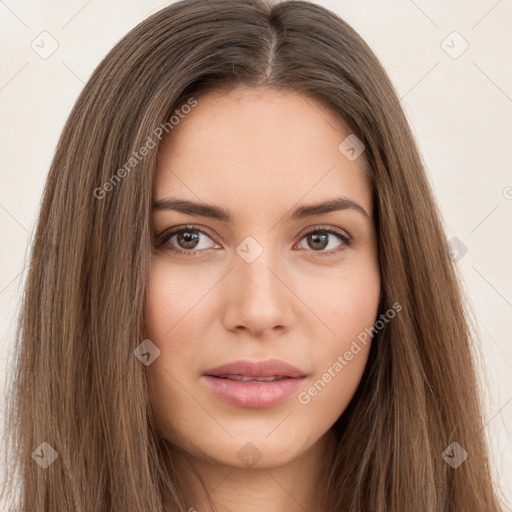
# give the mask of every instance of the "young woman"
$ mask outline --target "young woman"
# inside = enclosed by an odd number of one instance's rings
[[[416,146],[393,87],[374,54],[353,29],[327,9],[304,1],[183,0],[164,8],[131,30],[102,61],[81,93],[64,128],[45,186],[19,326],[19,348],[7,410],[12,509],[25,512],[176,511],[444,512],[500,510],[490,471],[468,326],[440,218]]]

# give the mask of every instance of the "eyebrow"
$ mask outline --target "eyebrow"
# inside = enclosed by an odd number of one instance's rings
[[[170,197],[159,200],[153,204],[153,211],[175,211],[194,216],[206,217],[228,223],[233,223],[233,217],[229,210],[218,206]],[[337,211],[350,209],[362,214],[366,217],[371,218],[365,209],[357,203],[346,197],[338,197],[324,202],[308,205],[304,205],[296,208],[286,215],[285,218],[290,221],[296,221],[307,217],[325,214]]]

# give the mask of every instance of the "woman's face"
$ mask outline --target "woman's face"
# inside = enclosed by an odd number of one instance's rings
[[[380,281],[371,192],[357,144],[351,152],[352,138],[343,130],[334,114],[315,101],[292,92],[238,88],[228,94],[210,93],[200,98],[194,108],[182,118],[160,145],[153,203],[163,202],[153,210],[153,226],[158,245],[153,254],[147,304],[145,335],[161,352],[147,367],[151,401],[159,429],[168,441],[199,458],[235,466],[275,467],[295,459],[321,439],[346,408],[356,390],[366,364],[370,343],[361,343],[361,333],[374,324],[378,310]],[[323,212],[303,208],[339,199],[338,208]],[[275,364],[253,365],[273,360]],[[218,368],[233,362],[232,368]]]

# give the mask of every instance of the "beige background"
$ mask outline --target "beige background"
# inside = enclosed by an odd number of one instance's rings
[[[315,2],[336,12],[357,30],[379,57],[394,83],[417,138],[445,219],[448,237],[457,237],[468,249],[458,263],[470,302],[479,324],[483,360],[482,377],[487,382],[486,411],[487,431],[493,453],[493,469],[507,499],[506,505],[512,510],[512,343],[510,337],[512,322],[512,154],[512,0],[482,0],[471,2],[448,0],[389,0],[383,3],[364,0],[326,0]],[[0,4],[0,160],[0,227],[0,376],[2,401],[5,394],[5,370],[13,345],[13,335],[27,253],[46,176],[60,132],[77,96],[93,70],[112,46],[135,25],[170,2],[144,1],[68,1],[2,0]],[[44,60],[32,49],[42,37],[46,38],[45,49],[58,44],[56,51]]]

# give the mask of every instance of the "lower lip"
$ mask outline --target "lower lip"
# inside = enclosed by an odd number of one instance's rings
[[[279,404],[289,396],[294,393],[302,382],[304,378],[284,378],[280,380],[267,382],[245,381],[245,382],[227,379],[223,379],[210,376],[203,376],[208,385],[219,397],[227,402],[240,407],[253,408],[263,408],[275,406]]]

